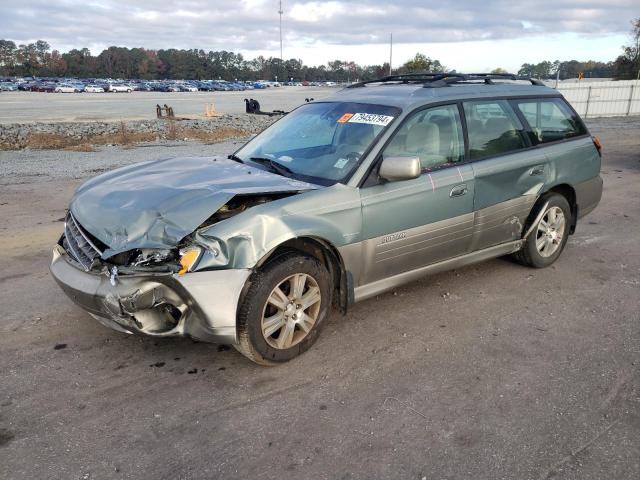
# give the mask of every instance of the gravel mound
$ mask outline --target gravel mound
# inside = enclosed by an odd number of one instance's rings
[[[87,144],[112,145],[134,143],[140,141],[197,139],[203,141],[218,141],[230,138],[239,138],[260,132],[279,117],[243,114],[226,114],[206,119],[125,121],[117,122],[72,122],[54,123],[8,124],[0,125],[0,150],[19,150],[27,148],[45,149],[74,147]]]

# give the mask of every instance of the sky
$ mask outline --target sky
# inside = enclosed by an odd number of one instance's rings
[[[381,64],[389,60],[389,35],[394,33],[393,66],[397,67],[419,52],[439,60],[449,68],[463,72],[484,71],[499,67],[516,72],[522,63],[535,63],[545,60],[613,60],[620,54],[622,45],[630,42],[631,19],[640,16],[640,0],[456,0],[423,1],[417,0],[383,0],[329,1],[283,0],[283,58],[300,58],[307,65],[319,65],[335,59],[354,61],[360,64]],[[191,48],[240,52],[249,59],[259,55],[280,57],[278,0],[175,0],[162,2],[157,0],[21,0],[17,2],[0,0],[0,37],[20,44],[42,39],[59,51],[87,47],[95,54],[110,45],[156,49],[167,48]]]

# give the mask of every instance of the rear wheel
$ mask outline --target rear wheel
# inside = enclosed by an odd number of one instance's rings
[[[272,365],[290,360],[309,349],[315,342],[330,310],[332,289],[330,275],[326,268],[315,258],[295,253],[286,253],[269,262],[249,279],[249,285],[240,304],[238,316],[238,337],[239,343],[235,346],[238,351],[254,362],[264,365]]]
[[[555,193],[551,193],[544,196],[539,203],[548,203],[542,216],[525,242],[521,250],[515,254],[515,259],[521,264],[536,268],[544,268],[555,262],[564,248],[568,239],[571,220],[571,209],[565,197]]]

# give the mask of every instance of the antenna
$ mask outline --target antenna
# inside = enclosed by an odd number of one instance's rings
[[[280,18],[279,21],[279,25],[280,45],[280,57],[281,63],[283,60],[283,53],[282,32],[282,16],[284,12],[282,6],[282,0],[280,0],[279,3],[279,8],[278,13]]]

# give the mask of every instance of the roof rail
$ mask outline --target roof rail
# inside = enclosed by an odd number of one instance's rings
[[[356,88],[363,87],[368,84],[379,83],[389,83],[393,82],[405,84],[413,83],[418,84],[423,84],[423,88],[433,88],[449,86],[454,84],[483,82],[488,85],[495,85],[494,80],[516,80],[529,81],[532,85],[541,86],[545,86],[541,80],[529,77],[508,73],[475,73],[465,74],[453,72],[444,73],[424,72],[422,73],[414,73],[386,76],[379,79],[364,81],[353,84],[345,88]]]

